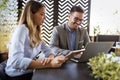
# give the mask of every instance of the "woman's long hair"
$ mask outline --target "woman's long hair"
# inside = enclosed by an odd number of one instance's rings
[[[29,30],[30,44],[31,47],[33,48],[37,46],[42,40],[41,35],[41,29],[39,25],[36,27],[35,28],[35,24],[33,22],[33,14],[35,14],[40,8],[45,7],[44,5],[39,2],[35,1],[31,0],[33,1],[29,1],[26,5],[21,15],[19,22],[19,24],[25,24]]]

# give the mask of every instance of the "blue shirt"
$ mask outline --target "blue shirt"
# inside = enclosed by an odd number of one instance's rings
[[[48,56],[50,54],[48,53],[53,53],[49,47],[47,46],[45,42],[40,43],[37,47],[33,48],[30,47],[29,31],[27,27],[23,24],[24,25],[19,25],[15,30],[15,31],[12,36],[9,47],[9,52],[8,57],[9,57],[7,61],[7,65],[5,69],[5,70],[7,74],[7,75],[12,76],[17,76],[30,72],[34,71],[33,70],[27,69],[29,65],[30,64],[32,59],[35,58],[36,55],[40,52],[42,52],[44,56]]]
[[[75,48],[75,42],[76,34],[76,30],[72,31],[71,30],[69,26],[67,26],[69,37],[70,46],[70,50],[74,50]]]

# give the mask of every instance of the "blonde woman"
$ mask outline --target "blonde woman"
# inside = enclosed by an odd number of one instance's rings
[[[8,75],[10,80],[26,80],[30,80],[30,78],[32,74],[33,69],[42,68],[52,68],[59,67],[61,66],[64,61],[65,63],[66,58],[64,56],[60,56],[54,57],[54,55],[50,48],[45,43],[42,39],[41,36],[41,25],[43,24],[45,17],[45,6],[39,2],[38,1],[34,1],[32,0],[27,3],[24,9],[20,18],[19,24],[17,28],[15,30],[12,36],[11,41],[9,48],[9,57],[7,61],[7,65],[5,69],[6,74]],[[41,59],[34,60],[35,56],[38,55],[39,52],[42,52],[45,56],[45,58],[41,58]],[[25,76],[23,75],[26,74]]]

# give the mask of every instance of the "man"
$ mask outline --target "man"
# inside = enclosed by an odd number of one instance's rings
[[[86,46],[89,41],[90,43],[90,39],[86,29],[82,28],[79,27],[83,19],[83,13],[84,13],[83,9],[79,6],[73,6],[71,9],[70,13],[68,15],[68,23],[66,23],[62,25],[54,27],[50,42],[50,45],[53,50],[56,54],[57,55],[62,55],[60,54],[67,55],[72,54],[72,51],[75,50],[80,50],[84,45],[84,47]]]

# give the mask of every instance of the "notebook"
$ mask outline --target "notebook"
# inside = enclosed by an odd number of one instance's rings
[[[81,59],[73,59],[73,58],[70,60],[77,62],[86,62],[91,58],[98,55],[99,52],[103,52],[108,53],[109,51],[112,47],[114,43],[115,42],[94,42],[92,43],[88,43],[88,44],[85,49],[85,50],[80,58]]]

